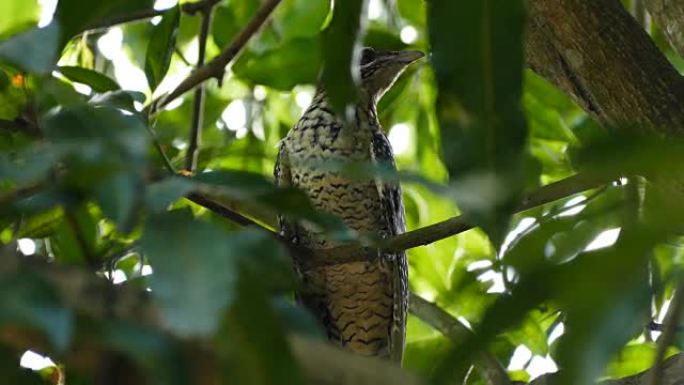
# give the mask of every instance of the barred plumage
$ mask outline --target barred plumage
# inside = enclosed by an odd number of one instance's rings
[[[293,186],[306,192],[315,207],[339,216],[349,227],[360,233],[389,237],[405,231],[404,209],[399,185],[378,180],[348,179],[336,171],[320,166],[325,162],[367,162],[373,164],[384,163],[394,168],[394,161],[391,147],[377,120],[376,103],[408,64],[423,56],[417,51],[383,52],[365,48],[361,60],[361,101],[357,104],[354,122],[345,125],[328,104],[324,90],[319,90],[310,106],[296,125],[282,141],[274,174],[278,185]],[[400,362],[403,354],[408,297],[407,267],[405,253],[385,253],[374,262],[356,262],[300,271],[304,285],[312,290],[297,294],[300,302],[310,309],[324,326],[331,340],[352,351],[361,355],[388,357]],[[293,242],[311,248],[326,248],[338,245],[305,225],[281,219],[281,233]]]

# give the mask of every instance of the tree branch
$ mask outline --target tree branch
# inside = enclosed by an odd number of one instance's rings
[[[684,58],[684,2],[677,0],[640,0],[643,1],[650,14],[653,18],[674,49],[680,56]]]
[[[673,340],[675,336],[682,311],[684,308],[684,281],[680,277],[680,281],[674,294],[665,322],[665,327],[662,334],[658,340],[658,344],[653,366],[651,367],[649,385],[660,385],[662,380],[664,360],[666,352]]]
[[[474,227],[464,216],[457,216],[441,222],[401,234],[385,241],[378,250],[389,252],[396,252],[433,243],[468,230]],[[573,195],[608,182],[612,179],[606,176],[597,176],[586,174],[578,174],[540,188],[526,195],[517,209],[518,212]],[[377,258],[378,252],[376,248],[353,245],[346,245],[339,247],[309,251],[303,251],[304,255],[300,254],[299,258],[305,266],[312,267],[331,265],[352,262],[371,260]]]
[[[195,92],[191,129],[188,149],[186,155],[185,167],[187,171],[194,172],[196,168],[199,154],[199,147],[201,140],[201,133],[204,117],[204,108],[205,90],[204,83],[200,83]],[[209,0],[206,6],[199,11],[202,18],[201,28],[199,38],[199,49],[197,63],[197,69],[205,64],[206,48],[212,17],[214,6],[221,0]]]
[[[449,338],[455,344],[461,343],[474,333],[460,322],[444,310],[435,304],[428,301],[413,293],[410,293],[410,312],[420,319]],[[495,357],[488,353],[483,353],[480,358],[477,364],[481,369],[486,381],[487,385],[509,385],[511,382],[505,369]]]
[[[655,45],[647,34],[623,7],[619,0],[578,1],[574,0],[532,0],[527,2],[529,17],[525,44],[528,66],[574,98],[575,101],[598,120],[603,126],[624,129],[628,127],[645,127],[661,134],[680,135],[684,133],[684,80]]]
[[[212,77],[216,78],[221,81],[226,67],[237,55],[246,44],[258,31],[281,0],[267,0],[260,8],[252,19],[231,43],[216,57],[207,64],[199,68],[185,79],[172,91],[158,100],[153,101],[150,109],[153,113],[162,108],[186,92]]]

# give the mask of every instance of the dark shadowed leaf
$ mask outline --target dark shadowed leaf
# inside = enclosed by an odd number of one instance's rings
[[[87,29],[96,27],[101,23],[109,21],[121,16],[133,14],[140,11],[152,9],[155,0],[105,0],[84,4],[79,0],[60,0],[57,5],[56,14],[56,18],[60,23],[63,28],[61,32],[61,43],[64,44],[71,38],[77,34]]]
[[[520,104],[523,71],[522,42],[524,3],[519,0],[496,0],[490,1],[466,0],[462,1],[435,1],[428,4],[430,39],[432,46],[432,60],[437,77],[438,89],[437,110],[440,122],[443,155],[452,180],[463,188],[456,191],[456,200],[461,210],[477,224],[483,227],[496,246],[502,242],[512,213],[524,185],[522,162],[525,149],[526,127]]]
[[[20,273],[12,276],[3,276],[0,282],[0,323],[7,322],[21,324],[38,329],[46,336],[56,349],[61,350],[66,349],[72,337],[73,321],[73,315],[71,311],[60,304],[53,287],[42,279],[29,273],[24,274]],[[8,258],[4,254],[2,258]]]
[[[62,151],[72,171],[71,177],[68,182],[73,187],[93,194],[106,216],[115,221],[125,233],[130,230],[139,212],[136,208],[142,201],[142,176],[148,155],[147,148],[149,137],[143,122],[136,116],[113,107],[82,105],[77,107],[53,110],[45,116],[42,123],[46,137],[50,139],[53,145]]]
[[[239,292],[226,319],[223,329],[219,335],[220,348],[227,362],[226,373],[235,383],[262,385],[290,384],[294,385],[304,383],[285,337],[284,329],[270,304],[261,284],[262,280],[259,276],[243,272],[240,277],[238,284]]]
[[[38,373],[26,368],[20,367],[20,362],[19,357],[14,349],[7,348],[0,344],[0,372],[3,376],[3,380],[6,384],[19,385],[46,385],[48,384]]]
[[[147,50],[145,62],[145,73],[151,90],[154,90],[159,84],[167,73],[176,42],[176,37],[180,19],[180,7],[176,6],[165,12],[160,23],[153,29]]]
[[[332,19],[327,28],[323,31],[321,40],[324,63],[322,77],[322,83],[327,92],[328,99],[335,110],[342,116],[346,117],[347,107],[356,101],[358,80],[357,67],[355,51],[363,31],[361,19],[366,9],[366,0],[351,0],[342,2],[335,2]]]
[[[28,72],[44,74],[50,72],[57,60],[59,32],[60,28],[58,22],[54,22],[47,26],[42,28],[35,28],[19,34],[0,42],[0,62],[4,62],[12,64]]]
[[[88,85],[96,92],[99,93],[118,90],[120,87],[116,82],[107,76],[95,71],[81,67],[73,66],[58,66],[58,71],[67,78],[72,81]]]
[[[142,240],[142,247],[154,270],[150,283],[153,295],[160,304],[166,326],[181,335],[206,335],[212,333],[218,325],[224,308],[233,300],[236,294],[236,281],[238,274],[238,266],[243,258],[249,260],[277,254],[279,250],[266,235],[252,231],[228,232],[214,224],[194,219],[188,212],[175,211],[162,214],[154,215],[147,221]]]

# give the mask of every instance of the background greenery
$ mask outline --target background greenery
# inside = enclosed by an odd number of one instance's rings
[[[379,117],[394,145],[402,182],[409,231],[465,213],[480,227],[409,251],[411,290],[469,325],[480,325],[478,337],[464,342],[468,346],[487,347],[516,380],[525,381],[560,364],[569,370],[568,383],[633,374],[652,366],[658,332],[648,328],[649,321],[661,322],[683,264],[680,243],[655,234],[631,220],[645,188],[641,178],[630,177],[514,215],[521,193],[560,180],[603,161],[592,156],[621,146],[596,147],[604,131],[566,96],[522,65],[522,1],[496,2],[495,8],[480,8],[477,2],[436,2],[429,10],[423,0],[375,0],[364,10],[358,42],[331,27],[321,39],[321,30],[355,9],[345,3],[332,11],[330,0],[285,0],[229,67],[221,82],[207,81],[197,176],[170,176],[161,151],[176,171],[184,169],[193,112],[193,92],[150,115],[150,103],[172,89],[191,72],[198,53],[201,17],[172,2],[147,0],[103,1],[60,0],[53,20],[48,0],[2,0],[0,8],[0,77],[0,242],[4,267],[18,250],[32,262],[68,266],[105,278],[118,288],[151,289],[150,298],[160,310],[161,325],[151,326],[106,309],[101,317],[85,314],[53,288],[53,281],[26,268],[0,268],[0,323],[4,335],[22,328],[40,332],[42,343],[24,346],[49,355],[59,365],[80,345],[106,352],[103,361],[128,363],[150,383],[183,384],[199,369],[178,341],[203,337],[211,343],[231,384],[301,383],[298,366],[289,349],[286,336],[295,333],[318,338],[322,335],[308,315],[293,305],[291,293],[295,285],[286,249],[263,230],[241,227],[182,197],[192,191],[212,192],[228,200],[238,212],[250,214],[267,227],[276,210],[336,228],[308,207],[297,192],[277,190],[269,184],[279,141],[296,122],[313,95],[320,70],[326,62],[326,84],[353,84],[344,81],[354,44],[432,52],[432,58],[410,68],[379,104]],[[453,377],[453,358],[464,358],[452,341],[413,315],[409,320],[404,369],[438,381]],[[209,60],[232,41],[259,9],[259,0],[230,0],[217,3],[207,41]],[[92,383],[113,368],[103,364],[67,365],[41,370],[42,378],[55,382],[55,372],[66,373],[67,383]],[[3,375],[22,383],[39,383],[43,380],[17,368],[23,350],[6,340],[0,346]],[[684,66],[654,25],[648,31],[680,71]],[[160,10],[155,18],[119,23],[117,18],[154,7]],[[480,28],[484,13],[493,19],[490,34]],[[334,93],[343,104],[354,96],[342,88]],[[474,119],[475,135],[462,129],[467,119]],[[479,375],[470,375],[467,383],[483,383]],[[490,38],[494,48],[480,43]]]

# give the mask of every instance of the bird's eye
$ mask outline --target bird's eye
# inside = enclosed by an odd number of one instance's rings
[[[376,56],[376,51],[372,48],[367,47],[362,50],[360,64],[363,65],[367,64],[375,60]]]

